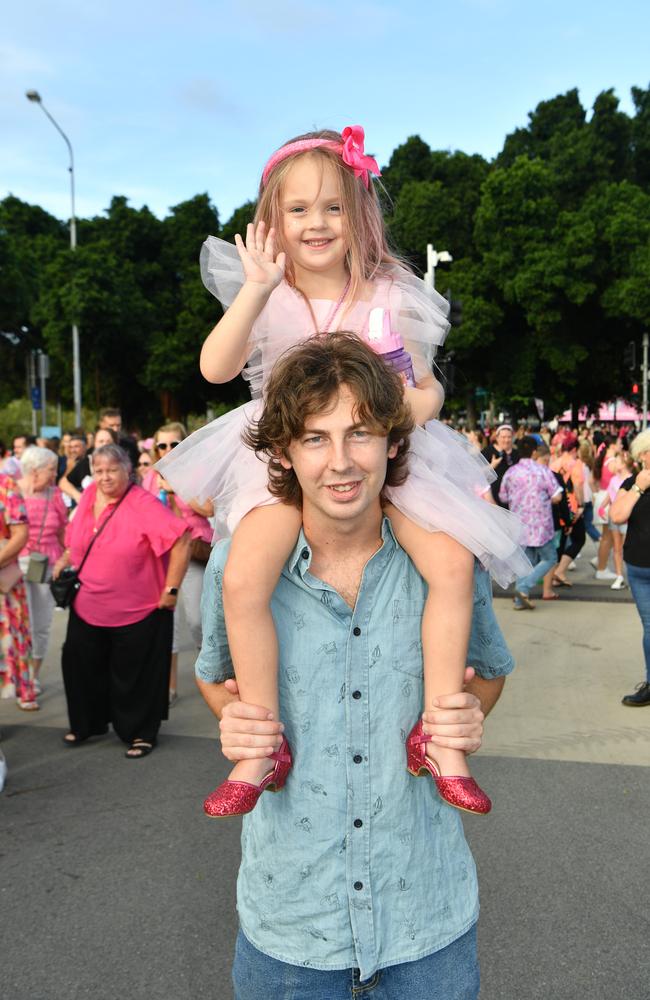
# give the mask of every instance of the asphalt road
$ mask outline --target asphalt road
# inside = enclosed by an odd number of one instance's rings
[[[57,614],[40,713],[28,716],[7,701],[0,702],[1,741],[11,770],[0,804],[0,909],[3,929],[0,965],[1,1000],[230,1000],[230,961],[236,929],[234,892],[239,853],[239,821],[208,821],[200,811],[201,798],[227,773],[214,739],[215,726],[191,682],[192,651],[182,654],[181,695],[154,754],[142,761],[127,761],[114,735],[72,750],[61,744],[66,712],[56,663],[66,616]],[[479,867],[482,909],[479,927],[484,1000],[648,1000],[647,948],[650,710],[622,708],[619,697],[641,679],[640,629],[633,604],[560,601],[517,614],[507,601],[497,601],[497,612],[519,664],[488,724],[483,750],[472,768],[496,804],[489,818],[467,817],[464,825]]]

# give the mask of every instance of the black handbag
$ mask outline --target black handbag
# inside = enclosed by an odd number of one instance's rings
[[[82,584],[80,573],[88,557],[93,545],[107,524],[114,515],[122,502],[132,487],[131,483],[120,499],[91,540],[78,568],[67,567],[62,570],[56,580],[51,579],[49,586],[57,607],[65,609],[71,606]]]
[[[79,571],[72,567],[67,567],[62,570],[57,579],[51,579],[49,586],[57,607],[66,609],[71,606],[76,595],[81,586],[81,582],[79,578]]]

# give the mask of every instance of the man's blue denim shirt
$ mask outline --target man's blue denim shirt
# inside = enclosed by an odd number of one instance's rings
[[[354,611],[333,588],[310,574],[311,550],[302,532],[273,595],[272,609],[280,647],[280,711],[295,763],[280,794],[263,794],[252,813],[243,819],[242,858],[237,887],[238,911],[243,933],[258,950],[283,962],[324,970],[359,969],[363,981],[383,967],[420,959],[446,946],[466,932],[478,918],[478,896],[475,866],[464,835],[459,812],[441,801],[431,778],[415,779],[406,770],[405,739],[422,710],[421,619],[427,586],[395,539],[387,519],[382,526],[383,545],[366,564]],[[207,567],[202,602],[204,642],[195,668],[198,678],[219,683],[233,675],[224,622],[221,583],[229,542],[216,545]],[[510,673],[513,663],[493,614],[489,577],[477,569],[472,637],[468,662],[487,678]]]

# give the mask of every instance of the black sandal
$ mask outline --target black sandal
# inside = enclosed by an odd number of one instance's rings
[[[132,741],[131,745],[125,754],[125,758],[133,760],[138,760],[149,755],[153,751],[155,744],[150,742],[139,739],[136,739]]]
[[[62,741],[66,747],[76,747],[80,745],[88,739],[88,737],[80,737],[73,733],[69,732],[62,737]]]

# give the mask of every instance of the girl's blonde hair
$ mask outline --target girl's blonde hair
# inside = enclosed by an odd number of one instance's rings
[[[595,458],[594,450],[591,444],[587,439],[582,439],[579,445],[578,455],[580,459],[587,467],[591,471],[593,471]]]
[[[158,428],[155,432],[153,438],[153,444],[149,455],[154,463],[160,458],[156,450],[156,446],[158,442],[160,433],[170,433],[177,434],[181,441],[187,437],[187,432],[185,426],[180,422],[170,422]]]
[[[646,451],[650,451],[650,428],[638,434],[631,443],[631,453],[634,459],[638,460],[641,454]]]
[[[276,230],[276,246],[279,251],[285,251],[280,200],[284,181],[293,164],[300,158],[310,157],[321,161],[323,168],[327,162],[334,168],[338,182],[342,213],[343,231],[348,247],[346,258],[350,279],[350,286],[346,299],[348,304],[355,302],[360,296],[364,283],[373,279],[384,267],[397,266],[408,270],[407,265],[389,249],[380,203],[372,181],[367,189],[361,178],[355,177],[353,170],[344,163],[340,154],[326,147],[319,147],[287,157],[273,169],[265,186],[261,182],[254,223],[262,221]],[[284,145],[308,139],[321,139],[342,144],[342,134],[332,130],[322,130],[304,134],[288,140]],[[291,287],[296,287],[294,269],[288,254],[285,277]]]

